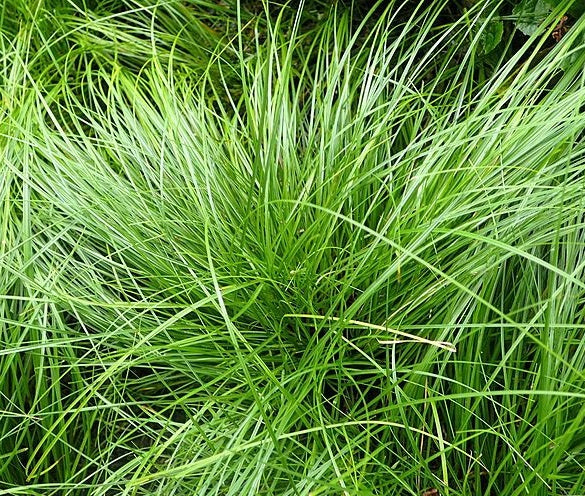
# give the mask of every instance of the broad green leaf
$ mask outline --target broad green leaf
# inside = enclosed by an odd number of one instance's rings
[[[523,0],[515,6],[513,10],[514,15],[517,17],[516,27],[524,34],[528,36],[532,35],[539,27],[551,10],[549,5],[543,0]]]
[[[585,14],[585,2],[582,0],[575,0],[572,5],[568,8],[567,12],[572,16],[576,18],[581,16],[581,15]],[[560,5],[566,3],[562,0],[546,0],[546,4],[552,9],[557,7]]]
[[[499,20],[491,20],[482,34],[481,42],[483,51],[483,53],[488,53],[495,49],[501,41],[503,34],[503,21]]]

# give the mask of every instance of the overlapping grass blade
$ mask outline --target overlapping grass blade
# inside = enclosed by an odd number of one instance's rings
[[[417,494],[432,486],[447,494],[571,494],[584,485],[585,350],[582,339],[584,282],[583,181],[585,157],[582,19],[560,44],[542,54],[546,25],[510,64],[503,61],[489,74],[479,70],[477,26],[489,21],[482,12],[497,2],[481,2],[462,20],[442,26],[443,7],[388,3],[359,23],[340,5],[309,29],[289,11],[264,19],[262,34],[242,50],[250,25],[238,8],[241,32],[223,39],[221,49],[200,52],[201,63],[188,72],[188,47],[200,41],[199,24],[180,29],[194,14],[172,2],[161,6],[161,18],[143,8],[108,18],[67,19],[66,53],[44,35],[45,64],[57,64],[65,78],[31,63],[31,36],[3,41],[3,56],[14,68],[2,74],[5,109],[2,124],[2,343],[0,494]],[[113,36],[131,25],[141,30],[130,42]],[[154,40],[162,45],[140,59],[138,46]],[[83,42],[105,34],[103,47]]]

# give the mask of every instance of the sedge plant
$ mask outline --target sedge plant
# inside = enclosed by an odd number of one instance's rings
[[[585,19],[577,20],[560,42],[548,47],[552,29],[569,4],[561,5],[521,47],[509,45],[495,65],[485,66],[481,37],[498,2],[479,1],[461,17],[446,21],[444,4],[392,1],[377,5],[361,18],[340,4],[308,22],[306,5],[267,8],[258,21],[239,3],[226,3],[223,14],[198,1],[74,7],[62,1],[62,18],[39,4],[28,23],[7,22],[3,39],[0,208],[0,494],[53,495],[417,495],[434,488],[441,494],[565,495],[582,493],[585,486],[585,276],[585,113]]]

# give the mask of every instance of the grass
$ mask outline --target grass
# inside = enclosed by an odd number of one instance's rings
[[[550,34],[563,5],[519,48],[510,43],[495,64],[481,54],[481,35],[496,2],[480,1],[464,16],[447,20],[441,3],[385,2],[360,18],[361,10],[315,4],[278,9],[273,5],[259,18],[245,3],[165,2],[6,2],[2,10],[0,238],[0,495],[418,495],[431,488],[448,495],[578,495],[585,489],[585,281],[584,19],[577,20],[561,42],[550,47]]]

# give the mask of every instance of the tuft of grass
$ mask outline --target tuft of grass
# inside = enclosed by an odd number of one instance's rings
[[[204,2],[106,2],[96,5],[38,1],[34,6],[12,0],[2,10],[0,230],[0,494],[56,495],[358,495],[417,494],[434,487],[442,494],[570,495],[585,488],[584,191],[585,18],[577,21],[558,45],[545,47],[553,17],[518,50],[488,68],[481,56],[481,33],[496,2],[481,0],[461,18],[446,22],[442,3],[382,2],[360,19],[354,9],[335,6],[308,22],[317,4],[277,10],[269,6],[257,22],[243,4],[226,2],[223,12]],[[14,13],[27,11],[31,16],[17,25]]]

